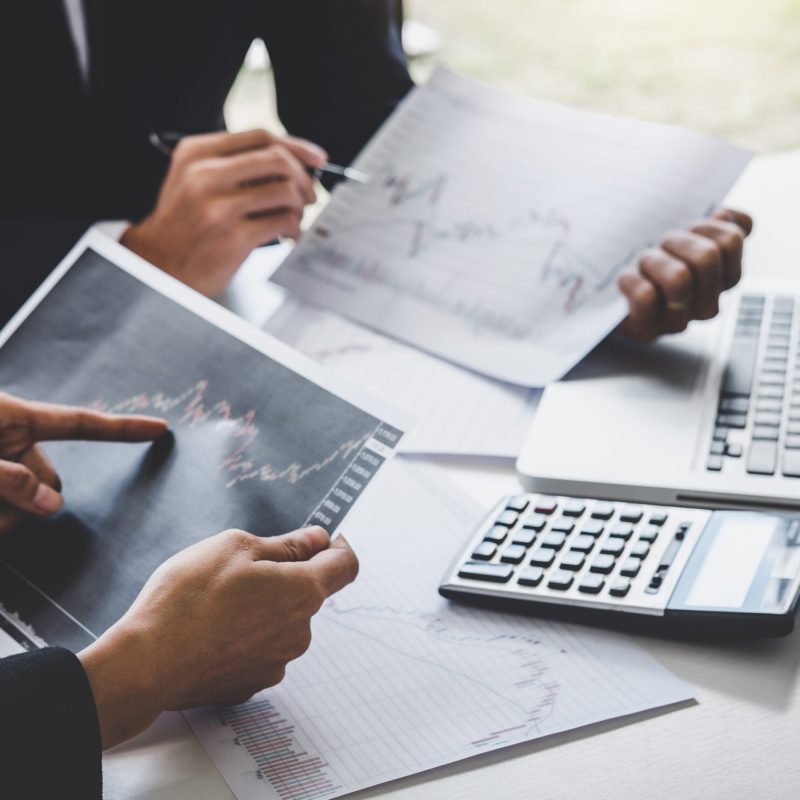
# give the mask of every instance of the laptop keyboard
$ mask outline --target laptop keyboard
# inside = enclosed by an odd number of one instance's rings
[[[743,459],[747,473],[758,475],[781,475],[791,478],[800,478],[800,378],[797,343],[793,336],[793,325],[796,308],[795,298],[788,296],[767,297],[763,295],[747,294],[741,297],[732,345],[721,384],[717,416],[706,465],[708,471],[721,472],[730,459]]]

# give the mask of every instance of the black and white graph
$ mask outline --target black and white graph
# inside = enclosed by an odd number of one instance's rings
[[[0,542],[1,603],[18,612],[47,641],[79,648],[120,618],[152,571],[169,556],[193,542],[228,528],[240,528],[268,537],[311,523],[322,524],[333,533],[403,435],[377,412],[326,386],[323,378],[287,361],[280,344],[270,356],[271,340],[254,330],[254,346],[118,267],[95,250],[87,249],[42,299],[0,348],[0,383],[4,390],[24,397],[73,404],[111,412],[148,414],[168,419],[171,434],[150,445],[70,442],[50,443],[45,447],[63,479],[66,506],[54,519],[35,519]]]
[[[722,199],[750,156],[737,148],[698,134],[513,97],[442,70],[405,101],[359,157],[355,165],[373,178],[368,185],[343,184],[335,189],[332,200],[273,278],[299,296],[469,368],[512,383],[538,387],[563,375],[625,316],[626,305],[616,286],[620,272],[634,263],[638,251],[657,240],[669,229],[689,224]]]
[[[324,800],[464,758],[591,723],[687,699],[690,691],[624,637],[451,604],[439,597],[435,589],[455,551],[481,511],[432,471],[397,459],[346,523],[347,535],[360,557],[360,578],[325,605],[314,624],[311,650],[288,668],[286,680],[239,707],[188,713],[193,729],[240,800]]]

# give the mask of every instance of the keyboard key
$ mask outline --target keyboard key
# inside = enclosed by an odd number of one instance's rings
[[[800,435],[800,422],[795,421],[794,423],[790,421],[786,428],[786,433],[789,435]]]
[[[759,426],[779,427],[781,422],[781,417],[780,413],[770,412],[760,412],[755,414],[754,419],[754,425]]]
[[[775,373],[763,372],[759,381],[759,388],[775,386],[784,387],[786,383],[786,379],[784,373]]]
[[[725,442],[727,438],[728,434],[727,428],[715,428],[712,437],[712,441],[716,441]]]
[[[589,569],[591,573],[608,574],[612,572],[615,566],[616,560],[614,556],[607,554],[602,554],[595,557],[595,558]]]
[[[600,520],[592,519],[588,519],[583,525],[579,533],[582,535],[586,535],[596,537],[600,536],[604,530],[604,526]]]
[[[589,594],[597,594],[601,591],[605,584],[605,580],[601,575],[593,573],[587,573],[582,579],[578,587],[578,591]]]
[[[563,546],[566,539],[566,534],[559,532],[547,532],[540,540],[540,545],[543,547],[558,550]]]
[[[574,580],[574,575],[564,570],[558,570],[551,574],[547,584],[548,588],[565,591],[570,588]]]
[[[725,455],[729,457],[737,458],[741,457],[743,452],[741,444],[735,443],[728,443],[725,448]]]
[[[637,523],[643,518],[643,510],[637,506],[626,506],[621,510],[619,518],[621,522],[633,523]]]
[[[747,472],[751,474],[757,474],[770,475],[774,474],[776,468],[777,454],[777,446],[776,442],[753,440],[750,445],[747,452],[746,467]]]
[[[631,581],[620,577],[613,582],[609,589],[609,594],[616,597],[625,597],[631,588]]]
[[[572,499],[574,500],[568,500],[564,505],[562,511],[563,515],[576,518],[582,516],[586,507],[584,502]]]
[[[493,542],[499,544],[505,541],[508,534],[508,530],[505,526],[495,525],[484,535],[484,541]]]
[[[483,541],[476,548],[473,552],[471,558],[477,560],[491,560],[497,552],[497,546],[491,542]]]
[[[724,442],[712,441],[709,451],[710,455],[715,455],[722,456],[725,452],[726,446]]]
[[[575,522],[569,518],[562,517],[559,519],[554,521],[550,529],[553,533],[560,533],[569,534],[575,529]]]
[[[539,513],[535,513],[523,518],[522,525],[523,528],[532,530],[537,532],[543,530],[547,522],[547,517],[544,515]]]
[[[638,574],[641,567],[641,560],[637,558],[628,558],[621,566],[619,574],[626,577],[634,577]]]
[[[646,541],[640,540],[634,543],[628,555],[638,558],[643,559],[649,554],[650,546]]]
[[[513,574],[513,567],[507,564],[492,564],[476,562],[466,562],[459,570],[459,577],[467,579],[477,580],[500,583],[504,583],[508,582]]]
[[[749,406],[749,397],[728,397],[722,399],[719,406],[721,412],[725,412],[742,413],[746,414]]]
[[[554,498],[548,497],[540,497],[536,503],[534,510],[538,513],[548,515],[552,514],[556,509],[558,504]]]
[[[581,553],[570,549],[561,559],[559,566],[562,569],[574,571],[579,571],[583,566],[585,562],[585,556]]]
[[[716,426],[725,426],[730,428],[741,429],[745,429],[747,419],[745,415],[721,415],[717,417]]]
[[[537,586],[542,580],[544,576],[544,571],[541,567],[531,566],[525,568],[520,574],[518,578],[518,584],[525,586]]]
[[[512,537],[512,543],[521,545],[528,548],[536,539],[536,531],[528,529],[522,529],[515,532]]]
[[[800,449],[800,436],[791,435],[793,436],[787,436],[783,446],[787,449],[792,450]]]
[[[609,530],[609,537],[616,537],[627,541],[633,535],[634,527],[630,524],[618,522],[612,525]]]
[[[597,502],[593,508],[591,514],[592,518],[600,520],[609,520],[613,515],[615,510],[613,504],[607,503]]]
[[[784,393],[783,387],[777,386],[766,386],[758,389],[758,400],[767,399],[783,399]]]
[[[800,450],[788,450],[783,452],[782,463],[782,474],[787,477],[800,477]]]
[[[759,426],[754,426],[752,433],[752,437],[754,440],[777,441],[778,437],[778,429],[773,427]]]
[[[529,563],[533,566],[549,567],[555,561],[555,551],[551,548],[540,547],[531,556]]]
[[[518,564],[525,558],[526,553],[526,549],[524,546],[517,544],[512,544],[507,546],[501,555],[500,561],[505,563]]]
[[[654,511],[650,516],[648,521],[650,525],[661,526],[665,524],[668,518],[668,513],[661,511]]]
[[[620,555],[624,549],[626,545],[625,541],[622,539],[614,537],[606,540],[601,547],[601,553],[616,556]]]
[[[511,511],[503,511],[495,520],[495,525],[500,525],[509,528],[514,526],[518,519],[518,513]]]
[[[506,508],[509,510],[519,513],[523,512],[529,505],[529,500],[527,496],[523,495],[517,495],[519,496],[512,497],[507,501]]]
[[[713,455],[708,458],[706,466],[707,470],[712,471],[721,471],[723,464],[723,460],[722,456]]]
[[[757,339],[741,339],[737,337],[733,343],[724,372],[721,389],[721,393],[728,396],[749,396],[751,393],[756,364],[758,345]]]
[[[654,542],[657,538],[660,531],[660,529],[653,525],[651,525],[643,529],[640,534],[639,540],[650,543]]]
[[[583,553],[587,553],[591,551],[595,545],[595,541],[594,537],[587,535],[580,535],[571,541],[570,546],[572,550],[578,551]]]
[[[782,409],[782,401],[775,399],[763,399],[756,402],[756,412],[780,412]]]

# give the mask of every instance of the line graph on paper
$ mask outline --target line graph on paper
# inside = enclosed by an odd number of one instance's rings
[[[48,642],[79,649],[88,644],[86,630],[100,635],[126,611],[151,573],[176,551],[226,529],[239,528],[261,536],[278,535],[309,524],[323,524],[333,534],[381,466],[399,433],[378,418],[148,287],[89,251],[71,268],[4,347],[0,381],[6,390],[24,396],[118,413],[140,413],[166,417],[171,433],[151,444],[56,442],[45,446],[64,479],[65,509],[53,518],[33,520],[0,544],[0,557],[42,592],[34,597],[19,592],[19,611]],[[84,625],[78,629],[64,612]],[[52,559],[40,558],[44,546]]]
[[[177,430],[185,427],[191,430],[210,425],[228,435],[231,441],[231,448],[215,466],[223,474],[226,488],[232,488],[241,483],[252,480],[263,482],[285,481],[290,484],[295,484],[310,476],[323,471],[331,465],[348,463],[352,457],[366,442],[372,430],[367,431],[358,437],[345,440],[320,460],[307,463],[292,461],[283,465],[259,462],[251,453],[250,449],[261,436],[269,436],[269,430],[262,432],[257,409],[249,409],[239,414],[228,399],[208,401],[209,380],[201,379],[185,391],[172,396],[160,391],[150,393],[139,393],[120,401],[111,402],[101,397],[88,404],[88,408],[114,414],[152,414],[168,418]]]
[[[373,178],[368,185],[344,184],[336,188],[330,202],[272,279],[305,300],[314,302],[467,367],[510,382],[533,387],[559,377],[624,318],[626,305],[616,285],[621,271],[635,266],[637,253],[671,228],[686,226],[724,196],[748,156],[701,136],[515,98],[446,72],[437,72],[428,84],[414,91],[365,149],[355,165]],[[714,163],[698,181],[696,164]]]
[[[436,585],[466,531],[472,528],[482,511],[431,471],[397,459],[387,467],[391,481],[382,482],[349,521],[346,533],[362,564],[358,580],[327,602],[313,622],[313,645],[307,654],[289,666],[285,680],[239,707],[188,713],[187,720],[240,800],[322,800],[531,739],[641,709],[647,693],[658,684],[624,640],[513,615],[506,615],[450,604],[437,595]]]

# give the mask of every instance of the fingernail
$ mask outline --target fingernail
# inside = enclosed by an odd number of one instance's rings
[[[33,504],[35,508],[45,514],[53,514],[60,510],[63,504],[63,500],[60,494],[44,483],[40,483],[33,498]]]

